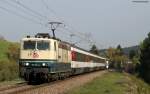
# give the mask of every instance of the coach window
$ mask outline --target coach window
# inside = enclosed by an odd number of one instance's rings
[[[86,60],[86,55],[84,54],[82,54],[82,62],[86,62],[86,61],[85,58]]]

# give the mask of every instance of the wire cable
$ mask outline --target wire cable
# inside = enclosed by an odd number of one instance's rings
[[[64,22],[64,20],[60,18],[54,10],[49,6],[48,5],[45,1],[46,0],[40,0],[44,6],[48,11],[50,14],[53,13],[57,19],[61,21],[63,24]]]
[[[14,5],[6,0],[0,0],[1,2],[5,3],[10,6],[16,9],[21,11],[21,12],[31,16],[35,18],[37,18],[37,20],[43,20],[38,16],[33,14],[21,8],[19,8]]]
[[[0,6],[0,9],[12,14],[22,18],[31,22],[38,24],[43,25],[43,24],[37,21],[24,16],[14,11],[8,9],[4,7]]]
[[[89,40],[89,38],[86,39],[85,37],[87,36],[84,34],[80,32],[77,32],[77,30],[74,29],[73,27],[69,26],[68,24],[66,24],[66,21],[62,20],[61,18],[57,16],[57,13],[51,8],[47,5],[47,3],[45,2],[45,0],[41,0],[42,3],[43,3],[43,5],[46,7],[47,10],[49,10],[49,12],[52,12],[58,19],[61,20],[61,22],[64,22],[65,25],[67,25],[68,27],[72,28],[72,30],[69,30],[66,28],[65,30],[67,30],[69,32],[76,35],[76,36],[79,36],[81,38],[91,43],[90,44],[93,42],[91,40]],[[73,31],[76,31],[76,33],[74,32]],[[81,36],[82,34],[83,36]],[[74,30],[72,31],[72,30]]]
[[[57,14],[53,9],[49,7],[45,1],[46,0],[41,0],[41,1],[47,10],[51,13],[52,12],[57,18],[58,19],[60,20],[66,25],[70,28],[72,28],[72,30],[69,30],[65,28],[65,30],[71,33],[72,34],[74,34],[80,38],[86,41],[91,44],[92,44],[96,43],[94,42],[93,41],[89,39],[89,36],[87,39],[86,35],[80,32],[79,32],[72,27],[65,23],[67,22],[65,21],[61,18],[57,16]],[[45,16],[44,16],[38,12],[37,12],[34,10],[25,5],[17,0],[9,0],[17,4],[27,10],[45,19],[49,19]],[[75,31],[77,32],[72,32]]]
[[[23,8],[31,12],[32,13],[33,13],[41,17],[42,17],[42,18],[47,20],[48,18],[45,16],[34,10],[25,5],[17,0],[9,0],[12,2],[17,4]]]

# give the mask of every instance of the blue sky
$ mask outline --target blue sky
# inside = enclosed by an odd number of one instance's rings
[[[99,49],[111,47],[109,46],[115,47],[119,44],[120,44],[124,47],[132,46],[138,44],[146,37],[148,32],[150,32],[150,3],[133,3],[132,0],[44,0],[48,6],[49,6],[50,10],[47,9],[44,4],[41,0],[19,0],[20,2],[34,10],[45,16],[47,16],[47,19],[42,19],[38,22],[45,24],[49,21],[62,21],[62,19],[66,25],[67,23],[67,25],[71,31],[76,33],[79,32],[88,34],[92,35],[88,38],[95,41]],[[23,37],[27,35],[33,35],[38,32],[49,32],[48,28],[39,24],[37,24],[23,18],[16,16],[1,9],[0,10],[0,35],[4,35],[6,39],[13,41],[18,41]],[[21,7],[10,0],[1,0],[0,3],[0,7],[4,7],[12,10],[25,16],[26,17],[37,20],[36,17],[33,17],[24,12],[20,11]],[[71,37],[70,39],[69,33],[61,28],[57,32],[57,36],[62,39],[68,41],[70,41]],[[82,41],[78,45],[82,47],[87,48],[89,47],[89,45],[86,41]],[[16,6],[18,8],[15,8],[11,6],[4,2],[2,1],[7,1],[12,4]],[[75,37],[77,38],[72,38],[72,42],[80,41],[79,37]]]

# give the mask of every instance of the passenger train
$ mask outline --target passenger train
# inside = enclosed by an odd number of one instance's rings
[[[65,42],[53,37],[50,37],[50,35],[46,33],[39,33],[34,36],[35,37],[27,36],[28,37],[22,39],[21,42],[20,55],[19,64],[20,76],[29,82],[36,81],[46,81],[48,82],[52,80],[63,79],[68,77],[72,75],[75,75],[85,73],[102,69],[106,69],[104,68],[108,67],[108,63],[107,59],[91,53],[88,51],[84,50],[69,43]]]

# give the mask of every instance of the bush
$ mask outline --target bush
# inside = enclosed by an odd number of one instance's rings
[[[8,59],[17,61],[19,58],[19,47],[16,47],[18,46],[14,44],[10,44],[8,48],[7,54],[8,58]]]
[[[14,61],[9,62],[11,61],[0,61],[0,81],[11,80],[12,80],[16,78],[18,78],[18,64]]]
[[[0,40],[0,81],[5,81],[12,80],[19,77],[18,75],[19,69],[18,64],[16,62],[18,61],[19,57],[19,45],[18,43],[14,43],[6,41],[4,41]]]

